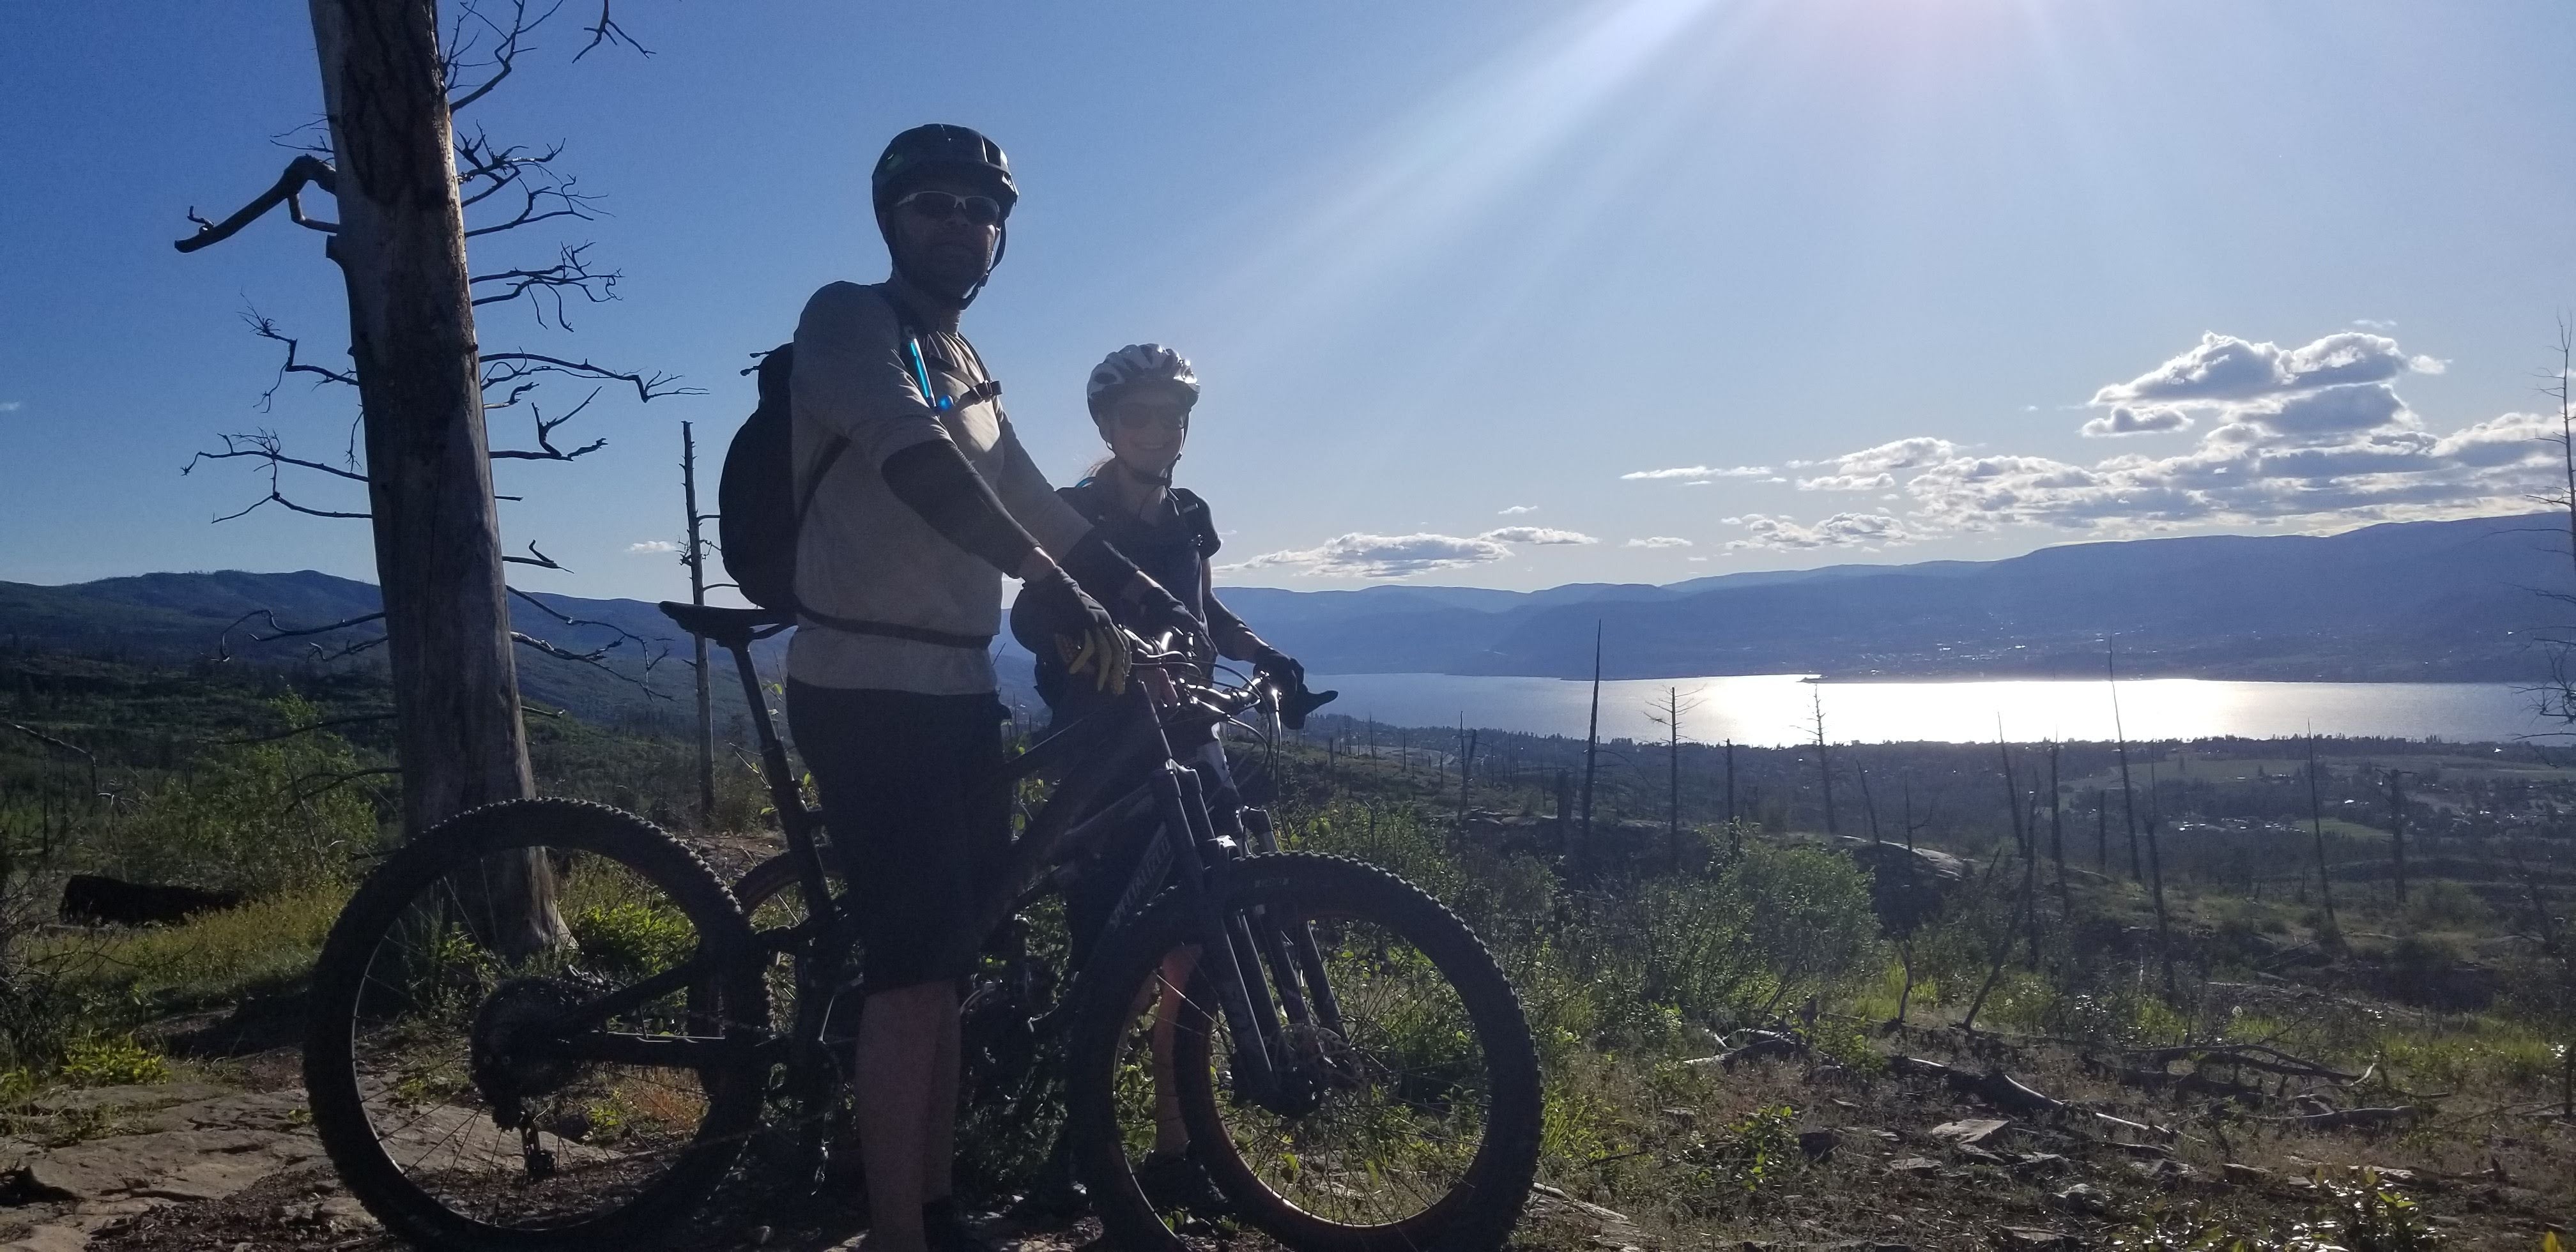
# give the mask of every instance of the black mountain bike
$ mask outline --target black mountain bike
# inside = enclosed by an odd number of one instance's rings
[[[1243,1220],[1291,1247],[1315,1252],[1480,1251],[1500,1247],[1531,1188],[1540,1134],[1539,1067],[1516,993],[1476,936],[1436,901],[1395,875],[1348,859],[1277,850],[1265,815],[1235,797],[1215,728],[1277,711],[1275,692],[1211,682],[1188,659],[1138,646],[1137,668],[1167,674],[1039,742],[1006,766],[995,787],[1050,780],[971,931],[989,937],[967,1004],[970,1091],[1011,1118],[1061,1094],[1064,1143],[1113,1247],[1179,1249],[1175,1214],[1158,1212],[1138,1180],[1158,1111],[1174,1102],[1208,1179]],[[845,1118],[850,1036],[863,995],[852,927],[819,852],[824,816],[806,808],[748,649],[789,624],[772,613],[663,604],[675,622],[731,651],[757,722],[764,773],[788,847],[730,891],[691,850],[640,817],[593,803],[542,799],[495,804],[452,818],[387,858],[359,888],[328,937],[313,975],[304,1072],[316,1131],[350,1191],[394,1232],[431,1248],[550,1249],[646,1245],[667,1237],[737,1166],[794,1170],[799,1183],[819,1186]],[[1029,957],[1017,915],[1084,872],[1134,865],[1099,940],[1052,963]]]

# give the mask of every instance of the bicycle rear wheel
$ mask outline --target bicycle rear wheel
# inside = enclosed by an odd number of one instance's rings
[[[717,1183],[757,1119],[764,1073],[746,1052],[680,1048],[665,1056],[644,1050],[688,1038],[752,1042],[766,1019],[765,993],[747,928],[724,887],[693,853],[642,819],[602,806],[554,799],[488,805],[443,823],[388,859],[359,887],[317,959],[304,1069],[316,1132],[351,1192],[394,1233],[432,1248],[540,1249],[651,1245]],[[696,961],[701,973],[579,1030],[557,1024],[569,1011]],[[527,915],[518,883],[536,866],[551,872],[559,935],[503,921]],[[554,1042],[611,1034],[641,1045],[635,1057],[615,1062],[571,1058]]]
[[[1166,1008],[1165,957],[1189,950],[1197,935],[1169,897],[1107,944],[1078,991],[1068,1102],[1078,1160],[1111,1241],[1125,1248],[1179,1246],[1135,1179],[1153,1137],[1158,1087],[1151,1038],[1163,1019],[1180,1115],[1210,1179],[1246,1220],[1286,1245],[1307,1252],[1483,1252],[1500,1246],[1516,1220],[1535,1172],[1541,1094],[1535,1050],[1515,992],[1476,937],[1437,902],[1391,873],[1339,858],[1290,853],[1251,857],[1212,871],[1209,884],[1225,912],[1274,929],[1311,926],[1323,966],[1320,980],[1300,956],[1287,979],[1257,960],[1239,962],[1247,975],[1269,978],[1276,999],[1293,988],[1312,1005],[1317,982],[1328,983],[1341,1012],[1338,1030],[1323,1022],[1289,1030],[1292,1078],[1311,1084],[1312,1104],[1283,1114],[1232,1094],[1233,1040],[1205,974],[1195,975]]]

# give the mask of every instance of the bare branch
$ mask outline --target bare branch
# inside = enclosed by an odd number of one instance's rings
[[[317,375],[316,388],[328,382],[356,386],[357,381],[354,375],[298,361],[300,341],[281,332],[272,320],[260,314],[254,308],[245,311],[242,316],[257,336],[287,345],[286,356],[271,387],[261,394],[259,405],[262,412],[272,410],[274,394],[291,372]]]
[[[518,631],[511,631],[513,641],[560,660],[590,665],[635,685],[650,698],[667,699],[671,697],[654,689],[645,678],[623,673],[606,663],[609,647],[586,652],[575,652]],[[646,669],[648,675],[652,665],[662,659],[657,656],[648,659]]]
[[[600,628],[612,632],[616,637],[602,647],[585,652],[575,652],[519,632],[513,631],[513,639],[560,659],[593,665],[634,683],[653,698],[671,698],[650,686],[651,672],[671,654],[667,644],[656,651],[654,643],[612,623],[572,617],[515,587],[510,587],[509,593],[567,626]],[[641,677],[620,672],[607,664],[609,654],[631,642],[643,661]]]
[[[276,620],[272,610],[260,609],[243,615],[227,625],[218,640],[218,659],[228,661],[232,659],[229,645],[231,632],[256,618],[265,621],[271,633],[264,635],[254,633],[248,636],[249,643],[264,643],[284,639],[325,634],[381,620],[386,616],[381,612],[361,615],[326,625],[307,628],[286,628]]]
[[[174,248],[183,253],[190,253],[229,238],[274,207],[293,199],[307,183],[331,192],[335,184],[335,172],[327,162],[309,154],[299,156],[290,162],[275,184],[221,222],[211,222],[198,215],[192,205],[187,214],[189,220],[197,224],[198,230],[191,236],[174,242]],[[304,218],[299,205],[290,210],[298,224],[327,229],[329,224],[312,222]]]
[[[502,558],[504,562],[528,565],[565,572],[571,571],[540,551],[533,540],[527,545],[531,556],[525,557],[506,555]]]
[[[501,223],[465,230],[464,237],[471,238],[500,233],[552,218],[567,217],[593,220],[597,214],[596,204],[598,197],[575,191],[576,179],[562,175],[549,185],[537,186],[518,179],[517,184],[523,196],[522,206],[515,216]]]
[[[575,417],[597,398],[600,390],[596,389],[570,412],[549,422],[531,401],[531,411],[535,418],[539,451],[509,449],[493,450],[488,453],[491,459],[549,460],[568,461],[599,450],[608,441],[604,438],[596,439],[586,445],[567,451],[558,448],[549,441],[551,433]]]
[[[635,40],[611,19],[612,0],[601,0],[599,17],[589,29],[593,39],[573,59],[578,61],[603,43],[613,46],[621,42],[646,58],[655,54]]]
[[[591,303],[604,303],[618,299],[615,288],[623,272],[592,270],[583,254],[592,244],[561,246],[558,263],[542,268],[520,268],[473,276],[470,282],[507,284],[506,289],[471,300],[476,307],[523,298],[529,299],[540,326],[546,325],[546,306],[551,301],[556,327],[572,330],[564,311],[564,293],[570,289]]]
[[[492,72],[483,81],[450,101],[449,110],[452,116],[487,95],[511,74],[517,55],[529,49],[524,39],[562,7],[560,0],[530,19],[527,0],[513,0],[511,17],[507,29],[481,12],[479,4],[464,3],[441,60],[448,90],[454,91],[459,69],[490,67]],[[499,38],[491,57],[480,61],[467,61],[466,56],[474,50],[475,38],[464,35],[467,20],[479,22]]]
[[[223,452],[198,451],[181,471],[184,476],[191,472],[198,461],[241,458],[260,459],[273,467],[283,464],[314,470],[356,482],[367,482],[366,475],[325,464],[283,455],[282,442],[273,432],[263,431],[254,434],[232,435],[218,435],[226,444]],[[251,447],[241,447],[241,443],[249,443]]]
[[[703,389],[677,386],[678,376],[655,372],[647,374],[614,370],[585,361],[576,362],[529,352],[486,353],[480,358],[485,368],[482,385],[486,390],[542,373],[559,373],[577,377],[625,382],[634,386],[643,402],[670,396],[705,394]],[[514,390],[508,401],[485,407],[507,407],[524,389]]]

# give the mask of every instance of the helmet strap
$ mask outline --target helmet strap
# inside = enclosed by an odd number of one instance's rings
[[[992,274],[998,267],[1007,249],[1008,232],[1006,222],[1000,226],[993,256],[980,277],[961,295],[952,297],[944,295],[912,273],[895,241],[894,232],[884,223],[884,210],[879,210],[881,234],[887,245],[893,268],[916,291],[925,296],[951,304],[954,310],[961,313],[971,305],[988,283]]]

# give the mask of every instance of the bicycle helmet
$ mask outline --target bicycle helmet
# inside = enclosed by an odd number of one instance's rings
[[[1007,251],[1007,217],[1019,196],[1005,156],[997,144],[971,128],[947,124],[928,124],[905,131],[892,138],[871,172],[871,193],[880,228],[897,271],[911,278],[885,216],[892,205],[928,178],[943,177],[958,178],[994,197],[1002,207],[1004,218],[992,257],[982,277],[956,299],[960,310],[972,304]]]
[[[1157,387],[1178,394],[1187,405],[1194,405],[1200,395],[1199,383],[1188,360],[1166,346],[1151,343],[1126,346],[1108,355],[1089,375],[1086,388],[1087,403],[1095,420],[1103,420],[1109,407],[1128,391],[1144,387]]]
[[[881,212],[927,177],[940,175],[964,178],[997,199],[1007,214],[1019,196],[1006,156],[998,145],[972,128],[947,124],[931,124],[911,128],[892,138],[870,173],[874,207]]]

